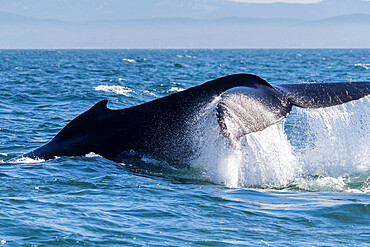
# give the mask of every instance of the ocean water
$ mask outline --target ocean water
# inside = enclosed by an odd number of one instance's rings
[[[291,83],[357,81],[370,81],[370,49],[338,50],[293,50],[0,50],[0,246],[370,246],[370,240],[370,101],[369,97],[342,105],[329,108],[312,110],[294,108],[288,118],[262,131],[244,136],[235,150],[225,147],[212,107],[213,102],[198,114],[202,124],[194,131],[194,137],[201,137],[204,144],[198,148],[200,155],[183,168],[177,168],[172,164],[145,156],[131,163],[115,163],[93,154],[82,157],[64,157],[47,161],[27,159],[15,162],[9,161],[48,142],[70,121],[100,100],[109,99],[108,108],[120,109],[136,105],[171,94],[222,76],[238,73],[254,73],[274,85]]]

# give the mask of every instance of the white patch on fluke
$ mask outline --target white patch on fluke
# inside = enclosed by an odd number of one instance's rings
[[[228,107],[223,120],[226,127],[227,134],[233,140],[240,136],[244,133],[250,133],[265,129],[266,128],[277,121],[277,117],[280,111],[280,108],[272,109],[268,108],[266,105],[252,97],[242,94],[231,94],[223,98],[223,105]]]

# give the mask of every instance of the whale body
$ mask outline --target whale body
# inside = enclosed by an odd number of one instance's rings
[[[223,136],[227,139],[234,141],[247,134],[262,130],[288,116],[294,106],[308,108],[317,108],[328,107],[359,99],[370,94],[370,82],[321,83],[307,84],[286,84],[273,86],[261,78],[251,74],[236,74],[213,80],[177,93],[136,106],[119,110],[112,110],[107,108],[107,100],[100,101],[91,108],[74,119],[69,123],[48,143],[20,157],[40,158],[45,160],[63,156],[82,156],[92,152],[108,159],[119,162],[132,150],[170,161],[180,160],[190,156],[196,151],[192,141],[189,137],[198,121],[198,113],[209,103],[217,100],[215,114]]]

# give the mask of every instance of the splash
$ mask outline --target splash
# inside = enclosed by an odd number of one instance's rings
[[[93,152],[91,152],[87,154],[86,153],[85,157],[92,158],[98,157],[102,157],[102,156]]]
[[[263,130],[246,135],[239,142],[231,144],[223,135],[215,114],[218,100],[217,98],[203,110],[197,118],[198,124],[193,136],[194,142],[200,151],[200,155],[192,161],[192,166],[200,168],[205,172],[208,179],[212,182],[230,187],[272,187],[314,190],[360,192],[369,191],[369,176],[362,176],[355,186],[351,186],[352,181],[361,174],[368,174],[370,167],[369,147],[370,139],[369,125],[370,119],[369,111],[370,106],[369,102],[370,96],[360,100],[333,107],[318,109],[307,109],[295,108],[294,113],[296,120],[290,128],[288,121],[283,120]]]
[[[253,133],[244,137],[242,140],[243,152],[243,159],[242,172],[240,178],[239,185],[244,186],[278,187],[284,186],[301,173],[301,168],[298,163],[298,160],[294,153],[293,149],[284,130],[284,121],[271,126],[262,131]]]
[[[248,186],[281,186],[292,180],[299,169],[297,167],[293,151],[283,130],[283,124],[281,123],[271,126],[262,131],[253,133],[243,137],[241,141],[232,143],[223,136],[215,115],[218,99],[215,99],[200,115],[199,119],[203,119],[197,127],[198,131],[194,132],[195,136],[195,141],[200,149],[200,155],[193,162],[194,166],[202,167],[207,174],[209,179],[213,182],[225,185],[229,187]]]
[[[11,163],[38,163],[45,162],[45,160],[43,159],[37,158],[23,157],[19,157],[21,158],[14,159],[8,162]]]
[[[301,119],[307,123],[306,130],[306,142],[304,147],[297,151],[306,174],[318,176],[324,176],[337,177],[346,173],[353,174],[365,172],[370,170],[370,134],[369,130],[370,122],[370,96],[360,100],[332,107],[312,110],[302,109],[298,109]]]

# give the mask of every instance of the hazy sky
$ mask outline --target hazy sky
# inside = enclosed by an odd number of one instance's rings
[[[67,21],[108,20],[168,17],[205,18],[220,18],[233,16],[250,18],[280,18],[317,19],[330,17],[340,15],[364,13],[362,14],[370,14],[370,2],[362,0],[251,0],[0,0],[0,12],[8,12],[16,14],[39,18],[57,19]]]
[[[229,0],[234,2],[249,3],[279,3],[277,2],[284,3],[298,3],[302,4],[317,3],[323,1],[321,0]]]
[[[0,0],[0,48],[142,48],[370,48],[370,1],[359,0],[245,0]]]

